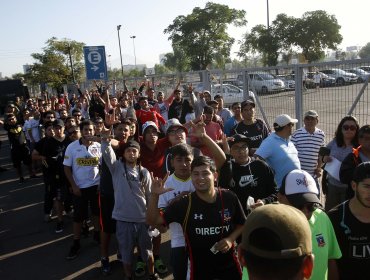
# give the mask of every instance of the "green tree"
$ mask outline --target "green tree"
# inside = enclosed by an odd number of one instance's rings
[[[83,55],[83,49],[84,43],[66,39],[58,40],[55,36],[46,41],[46,47],[44,48],[42,53],[34,53],[30,55],[37,61],[30,67],[30,71],[24,76],[34,84],[47,83],[53,88],[59,90],[63,84],[73,82],[73,78],[70,63],[70,55],[72,59],[75,81],[81,81],[84,76],[84,65],[82,61]]]
[[[362,47],[358,54],[361,59],[370,58],[370,43],[368,43],[363,47]]]
[[[188,59],[191,70],[205,70],[218,56],[229,57],[231,47],[235,40],[229,36],[227,32],[228,25],[232,24],[236,26],[244,26],[246,23],[244,10],[240,10],[232,9],[225,5],[208,2],[204,8],[195,7],[190,15],[185,16],[181,15],[175,18],[172,24],[165,29],[164,33],[169,34],[169,38],[172,42],[173,49],[181,49]]]
[[[302,53],[309,62],[320,60],[325,55],[324,50],[329,49],[336,50],[338,46],[342,41],[342,37],[339,31],[341,27],[338,23],[336,17],[333,15],[329,15],[324,11],[318,10],[304,13],[302,17],[293,21],[294,25],[290,27],[290,34],[285,34],[287,43],[300,48]]]
[[[190,69],[189,62],[190,62],[188,58],[186,56],[183,50],[178,48],[174,45],[173,46],[173,52],[167,53],[165,54],[163,59],[161,60],[164,64],[164,66],[173,71],[183,72],[191,70]]]

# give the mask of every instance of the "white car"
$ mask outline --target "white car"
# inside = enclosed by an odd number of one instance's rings
[[[244,95],[243,89],[240,89],[239,87],[229,84],[213,84],[211,87],[211,93],[212,99],[217,95],[222,95],[225,104],[229,105],[235,102],[242,102],[245,100]],[[249,91],[249,95],[254,95],[253,92]]]
[[[358,81],[359,83],[363,83],[370,75],[370,73],[363,70],[364,69],[358,68],[355,68],[351,69],[345,69],[346,72],[349,72],[354,74],[358,76]]]
[[[282,80],[271,74],[266,72],[252,72],[248,73],[249,77],[248,81],[249,83],[249,88],[257,92],[266,93],[284,91],[286,88],[285,84]]]
[[[332,69],[327,69],[321,70],[321,72],[336,79],[336,84],[340,86],[342,86],[346,84],[349,84],[356,83],[358,79],[358,76],[352,73],[347,72],[341,69],[334,68]]]

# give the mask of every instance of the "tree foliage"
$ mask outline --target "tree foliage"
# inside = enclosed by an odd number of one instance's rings
[[[245,10],[240,10],[232,9],[225,5],[208,2],[204,8],[195,7],[190,15],[185,16],[181,15],[175,18],[172,24],[165,29],[164,33],[169,34],[169,38],[172,42],[175,58],[177,55],[176,51],[181,51],[186,57],[188,61],[186,61],[192,70],[203,70],[218,57],[229,57],[231,47],[235,40],[229,36],[227,32],[227,28],[230,23],[236,26],[242,26],[246,24],[245,15]],[[168,59],[174,57],[168,57]]]
[[[358,54],[361,59],[370,58],[370,43],[368,43],[363,47],[362,47]]]
[[[334,15],[329,15],[324,11],[319,10],[304,13],[301,18],[290,17],[285,14],[279,14],[268,29],[263,25],[258,25],[252,28],[251,33],[246,34],[242,42],[239,55],[242,56],[248,52],[256,51],[262,53],[264,65],[277,65],[279,54],[285,54],[284,60],[288,59],[287,55],[289,56],[295,50],[300,51],[309,62],[320,60],[324,55],[324,50],[329,49],[336,50],[338,46],[342,41],[342,37],[339,32],[340,27]]]
[[[73,80],[70,64],[69,54],[71,55],[74,73],[76,81],[80,81],[84,76],[84,65],[82,61],[83,55],[83,49],[84,43],[66,39],[58,40],[55,36],[46,41],[46,47],[44,48],[42,53],[33,53],[31,55],[36,62],[30,66],[30,71],[25,76],[25,78],[34,84],[47,83],[53,88],[60,89],[62,85],[72,82]]]

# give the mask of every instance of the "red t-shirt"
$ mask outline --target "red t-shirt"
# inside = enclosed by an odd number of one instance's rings
[[[140,122],[142,125],[147,121],[151,121],[155,122],[158,128],[160,127],[159,123],[161,123],[163,125],[165,124],[165,120],[154,108],[150,108],[149,112],[141,109],[140,110],[136,110],[136,114],[137,118]]]
[[[149,172],[153,172],[153,176],[155,177],[164,178],[165,174],[165,170],[163,167],[165,160],[165,152],[171,145],[167,137],[158,140],[154,150],[153,151],[146,146],[144,142],[140,143],[141,148],[140,152],[141,156],[140,155],[141,165],[149,170]]]
[[[215,122],[212,121],[206,125],[205,128],[206,133],[213,141],[222,140],[223,133],[221,128],[219,124]],[[200,148],[202,154],[211,158],[213,158],[213,156],[209,150],[205,145],[202,145]],[[198,137],[192,136],[191,138],[191,142],[195,142],[195,143],[199,141]]]

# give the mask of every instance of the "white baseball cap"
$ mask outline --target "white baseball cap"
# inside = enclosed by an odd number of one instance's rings
[[[303,170],[296,169],[289,172],[283,179],[281,188],[279,189],[279,193],[285,195],[290,203],[295,206],[301,206],[307,203],[317,203],[321,204],[321,203],[318,197],[319,192],[315,181],[313,177],[307,172]]]
[[[286,114],[282,114],[277,116],[274,122],[274,127],[283,127],[289,124],[290,123],[296,123],[299,121],[296,119],[292,118],[288,115]]]
[[[149,121],[145,122],[142,126],[142,135],[144,135],[145,130],[149,127],[151,126],[155,128],[156,128],[156,129],[159,133],[159,130],[155,122],[151,121]]]

